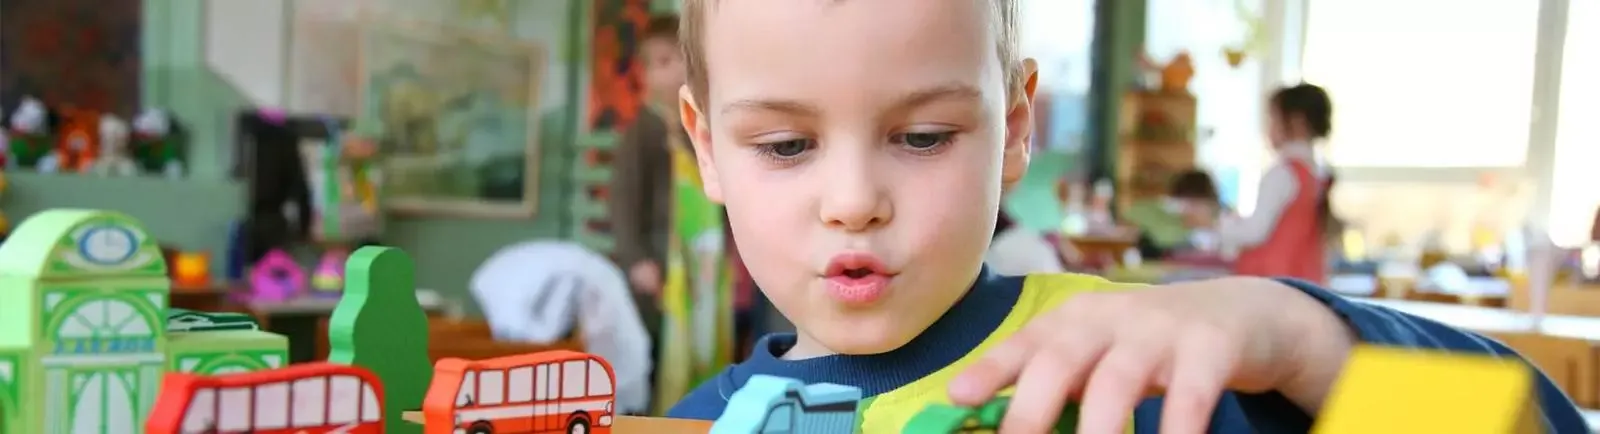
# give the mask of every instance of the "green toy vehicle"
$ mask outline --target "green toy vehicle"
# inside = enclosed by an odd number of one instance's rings
[[[1009,406],[1011,397],[997,397],[976,408],[939,404],[930,405],[915,415],[902,429],[902,434],[916,434],[975,433],[990,434],[997,433],[1001,420]],[[1054,433],[1075,433],[1078,417],[1078,405],[1069,405],[1063,411],[1056,424]]]

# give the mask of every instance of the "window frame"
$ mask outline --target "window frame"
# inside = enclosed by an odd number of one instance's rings
[[[1533,202],[1528,214],[1529,222],[1548,226],[1552,202],[1551,191],[1556,150],[1556,136],[1559,113],[1560,82],[1568,22],[1567,11],[1571,0],[1539,0],[1535,46],[1531,115],[1524,161],[1521,165],[1468,167],[1334,166],[1340,183],[1444,183],[1456,185],[1474,184],[1488,176],[1510,179],[1527,179],[1534,188]],[[1269,28],[1278,29],[1284,40],[1283,47],[1277,52],[1285,57],[1278,82],[1291,82],[1299,79],[1304,61],[1307,23],[1311,0],[1287,0],[1275,14],[1273,2],[1268,2]]]

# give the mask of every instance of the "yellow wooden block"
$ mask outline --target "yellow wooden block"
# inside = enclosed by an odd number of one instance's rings
[[[1542,432],[1535,394],[1535,377],[1532,369],[1519,360],[1360,345],[1355,349],[1328,398],[1313,430],[1317,434],[1424,433],[1475,434],[1534,434]]]

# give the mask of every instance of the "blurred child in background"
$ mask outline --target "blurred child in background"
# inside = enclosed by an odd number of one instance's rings
[[[1225,250],[1236,250],[1235,273],[1241,275],[1291,277],[1324,284],[1327,265],[1325,260],[1327,240],[1339,232],[1339,223],[1332,214],[1328,195],[1334,180],[1329,170],[1316,160],[1314,145],[1331,134],[1332,108],[1328,94],[1318,86],[1303,83],[1277,90],[1268,100],[1269,141],[1279,160],[1262,177],[1256,207],[1249,217],[1230,216],[1221,220],[1218,226],[1219,240]]]
[[[1136,222],[1140,229],[1139,250],[1142,257],[1149,259],[1165,259],[1175,252],[1197,249],[1210,251],[1214,249],[1208,235],[1210,229],[1214,228],[1221,209],[1220,196],[1211,176],[1203,170],[1193,169],[1173,177],[1165,197],[1158,201],[1149,201],[1137,204],[1131,208],[1127,218]]]

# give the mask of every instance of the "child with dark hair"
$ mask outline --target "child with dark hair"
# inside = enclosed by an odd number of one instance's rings
[[[1142,257],[1154,259],[1167,258],[1172,252],[1198,247],[1195,242],[1196,231],[1214,228],[1221,209],[1220,195],[1210,175],[1201,169],[1192,169],[1173,176],[1165,196],[1158,203],[1135,204],[1139,209],[1131,219],[1136,220],[1141,230],[1138,247]]]
[[[1317,162],[1313,146],[1331,133],[1332,105],[1328,94],[1318,86],[1303,83],[1277,90],[1269,99],[1269,141],[1279,160],[1263,177],[1255,209],[1250,217],[1222,219],[1217,231],[1222,245],[1238,251],[1234,272],[1241,275],[1291,277],[1313,282],[1324,282],[1327,264],[1325,260],[1326,241],[1337,232],[1339,224],[1331,212],[1328,195],[1334,179],[1329,170]]]

